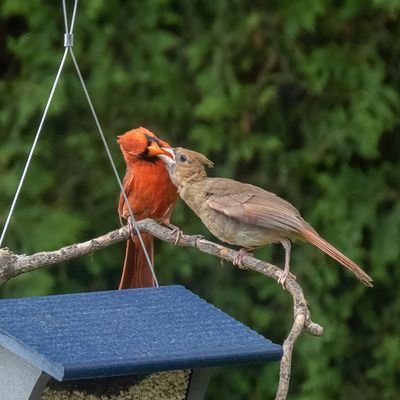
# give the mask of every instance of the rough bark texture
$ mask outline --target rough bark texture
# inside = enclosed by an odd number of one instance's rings
[[[73,244],[54,251],[42,252],[31,255],[16,255],[7,248],[0,249],[0,285],[19,275],[48,265],[56,264],[91,253],[114,244],[128,239],[130,234],[126,226],[82,243]],[[303,331],[314,336],[322,336],[323,328],[311,320],[309,309],[301,287],[295,280],[288,278],[286,282],[286,287],[293,299],[294,313],[294,322],[291,330],[283,345],[284,354],[281,361],[279,384],[275,400],[282,400],[286,399],[289,388],[293,347],[297,338]],[[147,219],[137,222],[138,231],[151,233],[155,237],[169,243],[184,247],[193,247],[203,252],[231,262],[233,261],[236,251],[207,240],[197,235],[187,235],[181,234],[177,241],[176,232],[151,220]],[[277,281],[283,271],[274,265],[247,255],[243,260],[243,267],[253,270]]]

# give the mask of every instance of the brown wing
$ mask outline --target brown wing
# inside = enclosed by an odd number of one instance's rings
[[[235,219],[246,223],[264,227],[268,229],[299,232],[304,226],[305,222],[296,208],[286,201],[274,194],[252,185],[246,184],[231,180],[223,180],[219,182],[214,182],[213,187],[217,189],[209,192],[206,200],[209,207]]]

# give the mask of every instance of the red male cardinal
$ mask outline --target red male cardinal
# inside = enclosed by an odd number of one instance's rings
[[[117,138],[126,163],[126,172],[123,182],[123,187],[136,220],[150,218],[162,223],[169,225],[169,220],[178,196],[176,187],[171,181],[165,166],[161,159],[156,156],[162,154],[171,155],[160,147],[164,146],[170,147],[168,143],[158,138],[155,134],[144,128],[140,127],[129,131]],[[127,240],[125,259],[119,289],[154,286],[154,280],[138,237]],[[147,233],[140,233],[148,253],[153,264],[154,256],[153,236]],[[119,200],[118,208],[119,216],[128,221],[129,216],[129,210],[121,192]]]

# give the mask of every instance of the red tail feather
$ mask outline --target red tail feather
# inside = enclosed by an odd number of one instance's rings
[[[135,236],[134,238],[127,241],[125,258],[122,275],[119,285],[119,289],[147,287],[151,287],[155,286],[153,276],[138,238]],[[147,251],[154,266],[154,237],[147,233],[142,233],[141,235]]]

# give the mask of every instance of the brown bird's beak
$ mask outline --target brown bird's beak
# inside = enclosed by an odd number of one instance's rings
[[[164,147],[160,147],[156,142],[152,142],[147,148],[149,156],[154,156],[154,157],[163,155],[173,159],[173,154],[172,149],[171,149]]]

